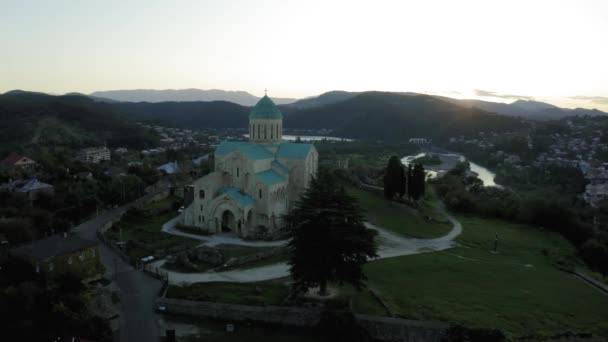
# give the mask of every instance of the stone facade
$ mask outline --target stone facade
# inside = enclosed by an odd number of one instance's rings
[[[282,115],[268,97],[263,97],[250,114],[250,142],[224,141],[216,148],[214,171],[195,181],[187,190],[190,200],[181,217],[181,223],[211,233],[232,232],[246,238],[258,239],[271,238],[276,235],[283,226],[282,218],[299,198],[316,172],[318,165],[318,153],[312,144],[281,142]]]

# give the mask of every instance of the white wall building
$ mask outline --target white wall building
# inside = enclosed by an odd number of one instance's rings
[[[318,165],[318,154],[313,144],[282,142],[282,114],[269,97],[264,96],[251,111],[249,118],[250,142],[234,141],[223,141],[215,151],[215,171],[197,180],[189,187],[191,202],[182,213],[181,223],[188,226],[193,226],[210,233],[233,232],[243,237],[252,238],[270,237],[276,235],[283,226],[282,218],[298,199],[316,173]]]

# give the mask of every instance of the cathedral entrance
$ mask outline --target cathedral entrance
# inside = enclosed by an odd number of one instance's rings
[[[222,232],[235,232],[236,230],[235,217],[233,213],[229,210],[225,210],[222,214],[222,220],[221,222]]]

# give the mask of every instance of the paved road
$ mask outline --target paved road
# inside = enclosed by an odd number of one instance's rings
[[[121,301],[122,310],[120,318],[120,328],[118,336],[114,336],[116,341],[158,341],[159,333],[154,304],[158,293],[162,285],[160,281],[135,269],[130,265],[126,263],[111,249],[100,241],[101,260],[106,269],[106,276],[115,281],[120,291],[119,294]],[[92,219],[81,224],[73,229],[73,232],[83,238],[99,241],[96,234],[97,230],[107,222],[123,213],[138,202],[134,202],[122,207],[106,211]]]
[[[406,238],[393,233],[383,228],[373,225],[369,223],[365,223],[366,227],[379,231],[379,258],[384,258],[407,255],[444,250],[455,246],[456,242],[452,241],[462,232],[462,225],[453,217],[446,213],[446,216],[452,224],[452,230],[447,234],[439,238],[431,239],[426,239]],[[274,279],[289,276],[289,267],[285,262],[244,270],[238,270],[219,272],[189,273],[183,273],[167,270],[170,284],[177,284],[201,282],[216,282],[220,281],[233,282],[253,282]],[[231,243],[245,245],[246,241],[241,240],[237,238],[232,238]],[[161,260],[153,264],[157,267],[161,266],[165,261]],[[166,232],[171,234],[176,233],[175,229],[167,229]],[[176,221],[172,220],[165,225],[174,225]],[[211,235],[208,239],[208,240],[214,239]],[[201,236],[195,235],[199,240]],[[285,240],[280,242],[284,244]]]

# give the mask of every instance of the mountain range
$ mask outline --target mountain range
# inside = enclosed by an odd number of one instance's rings
[[[170,89],[162,90],[146,89],[124,90],[96,91],[90,94],[91,97],[100,101],[141,102],[148,102],[153,103],[166,102],[223,101],[232,102],[244,106],[253,106],[261,99],[245,91],[228,91],[216,89],[206,90],[191,88],[189,89]],[[275,103],[280,104],[294,103],[298,99],[288,98],[274,98]]]
[[[361,139],[388,140],[394,141],[423,136],[438,139],[461,134],[470,135],[482,130],[504,131],[521,128],[523,125],[520,119],[487,112],[477,108],[469,108],[451,103],[429,95],[406,93],[371,92],[355,93],[334,92],[313,100],[308,98],[292,104],[278,105],[284,115],[284,128],[289,129],[329,129],[338,136]],[[112,110],[134,120],[163,122],[172,126],[198,128],[246,128],[248,124],[248,114],[251,108],[228,102],[215,101],[213,102],[186,102],[142,103],[123,102],[102,104]]]
[[[530,119],[560,118],[571,115],[606,115],[602,111],[582,109],[564,109],[546,103],[520,100],[510,104],[473,100],[461,100],[438,96],[410,93],[333,91],[317,96],[278,106],[284,114],[284,125],[285,129],[330,129],[333,135],[350,138],[391,141],[403,141],[413,137],[423,137],[441,140],[460,135],[471,136],[481,131],[504,132],[526,128]],[[247,129],[250,107],[226,101],[129,102],[110,99],[100,96],[93,96],[74,93],[58,96],[22,91],[11,91],[0,96],[0,116],[3,124],[0,128],[0,147],[4,149],[32,144],[43,146],[71,146],[75,148],[106,143],[111,146],[122,146],[141,148],[153,145],[159,140],[132,123],[136,121],[154,122],[182,128],[234,128]]]
[[[509,104],[505,103],[492,102],[480,100],[466,99],[456,99],[448,97],[436,96],[448,102],[471,108],[477,108],[503,115],[518,117],[535,120],[555,120],[570,116],[586,116],[607,115],[607,113],[595,109],[575,108],[576,109],[561,108],[554,105],[542,102],[527,100],[517,100]]]

